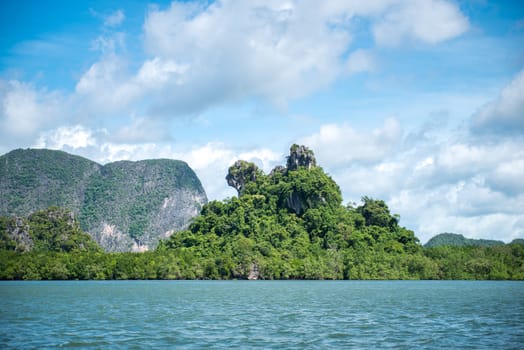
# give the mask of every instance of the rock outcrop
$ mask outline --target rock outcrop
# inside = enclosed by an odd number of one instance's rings
[[[313,151],[307,147],[302,145],[293,144],[290,149],[290,154],[287,158],[287,167],[288,171],[296,170],[300,167],[305,167],[303,168],[310,169],[316,166],[316,160]]]
[[[13,217],[11,218],[3,218],[0,222],[0,234],[1,238],[0,241],[3,249],[12,250],[23,253],[32,250],[34,243],[29,233],[29,226],[26,220],[20,217]]]
[[[255,164],[240,160],[230,167],[226,179],[229,185],[237,189],[239,197],[246,194],[253,195],[258,193],[262,190],[272,192],[277,199],[279,205],[298,215],[304,214],[308,209],[326,206],[336,206],[340,204],[341,200],[340,190],[337,184],[316,165],[316,161],[313,151],[302,145],[293,144],[290,148],[290,154],[287,158],[287,166],[277,166],[266,176]]]
[[[249,273],[247,277],[248,280],[258,280],[260,276],[260,274],[259,269],[257,264],[253,263],[254,264],[251,264]]]
[[[263,176],[262,171],[253,163],[241,160],[237,160],[229,169],[226,178],[228,185],[236,189],[240,197],[244,190],[247,183],[251,182],[255,182],[259,177]]]

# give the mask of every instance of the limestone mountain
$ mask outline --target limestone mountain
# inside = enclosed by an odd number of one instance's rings
[[[19,149],[0,156],[0,215],[9,216],[27,216],[36,211],[45,209],[51,206],[59,206],[71,210],[80,223],[81,229],[87,232],[107,251],[140,251],[155,248],[160,239],[168,237],[175,231],[186,228],[192,218],[200,213],[201,206],[208,201],[199,179],[190,167],[183,161],[164,159],[146,160],[134,162],[122,161],[101,165],[85,158],[58,151],[42,149]]]

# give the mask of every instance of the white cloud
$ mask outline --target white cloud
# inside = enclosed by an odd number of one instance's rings
[[[475,133],[484,134],[494,133],[509,134],[524,134],[524,69],[517,74],[517,75],[502,91],[498,98],[482,107],[478,112],[473,115],[471,122],[472,129]]]
[[[5,144],[17,143],[30,141],[43,128],[53,126],[63,121],[65,116],[64,107],[68,107],[68,101],[57,92],[49,92],[43,89],[37,89],[32,84],[20,82],[15,80],[6,82],[0,80],[0,136]]]
[[[381,19],[376,22],[373,27],[373,33],[376,41],[379,45],[390,46],[396,46],[404,42],[413,40],[431,44],[435,44],[458,36],[464,33],[469,27],[468,21],[456,6],[449,2],[441,0],[420,0],[416,1],[400,1],[383,14]]]
[[[143,40],[147,57],[141,62],[133,62],[126,50],[126,33],[113,30],[125,20],[124,11],[118,10],[109,15],[102,15],[92,10],[93,15],[104,20],[105,28],[92,44],[92,49],[100,51],[101,57],[82,74],[71,97],[75,103],[74,107],[83,114],[85,119],[138,114],[159,117],[194,116],[210,107],[238,100],[253,98],[268,101],[279,107],[285,107],[288,102],[327,87],[342,76],[376,70],[377,64],[373,48],[364,49],[352,46],[352,23],[359,17],[367,18],[376,31],[388,23],[396,30],[413,22],[406,13],[436,10],[435,18],[430,21],[426,18],[420,25],[403,30],[398,36],[397,41],[409,40],[412,36],[422,41],[439,42],[460,34],[452,24],[464,18],[455,6],[441,0],[428,0],[412,2],[393,0],[361,2],[259,1],[218,1],[208,4],[189,2],[174,2],[166,9],[151,7],[145,18]],[[435,31],[435,23],[441,23],[452,32]],[[432,36],[426,33],[426,26],[431,27]],[[395,33],[393,29],[385,29],[389,33]]]
[[[119,9],[111,13],[102,13],[92,8],[89,8],[89,11],[92,16],[98,19],[102,20],[103,26],[108,28],[120,26],[124,21],[125,19],[125,14],[123,10]]]
[[[21,83],[13,80],[9,85],[7,93],[3,97],[2,126],[10,132],[19,135],[30,134],[39,128],[39,121],[42,115],[40,109],[39,98],[37,93],[30,85]]]
[[[348,166],[351,162],[374,163],[379,162],[386,156],[392,152],[401,139],[402,135],[402,131],[399,122],[394,118],[389,118],[385,120],[383,127],[367,132],[361,132],[354,129],[348,124],[329,124],[321,126],[319,132],[311,136],[300,139],[299,142],[307,145],[314,150],[318,160],[330,167]]]
[[[181,85],[184,83],[183,76],[189,67],[188,65],[178,64],[172,60],[164,60],[156,56],[154,59],[145,61],[138,73],[135,79],[138,83],[150,88],[160,88],[167,82],[173,79],[176,85]]]
[[[127,68],[127,62],[123,59],[113,54],[104,56],[100,61],[93,64],[82,76],[76,85],[75,94],[74,98],[76,99],[78,108],[98,118],[111,114],[113,115],[117,112],[124,113],[129,112],[130,107],[143,93],[139,86],[131,80]]]
[[[127,35],[113,31],[126,18],[122,10],[101,18],[106,22],[102,33],[91,46],[102,54],[79,78],[74,92],[66,96],[17,81],[0,81],[0,134],[2,146],[28,144],[72,151],[102,163],[125,159],[167,158],[184,160],[195,170],[211,199],[222,199],[237,193],[226,185],[227,168],[237,159],[253,161],[267,172],[284,161],[283,150],[257,147],[239,148],[215,140],[193,145],[172,144],[169,119],[175,116],[193,116],[210,107],[233,101],[262,98],[282,107],[290,100],[304,96],[329,86],[342,76],[382,70],[380,50],[373,46],[362,49],[354,45],[354,22],[363,18],[365,36],[371,31],[376,46],[400,46],[407,42],[434,44],[457,37],[468,29],[468,21],[453,2],[439,0],[402,1],[398,0],[370,1],[218,1],[209,3],[173,2],[167,9],[151,8],[145,20],[143,37],[146,57],[138,62],[125,53]],[[326,123],[309,135],[297,140],[313,149],[319,162],[341,186],[345,200],[357,200],[364,195],[385,199],[395,213],[401,214],[402,224],[414,230],[423,241],[442,231],[453,231],[473,237],[512,239],[524,235],[524,181],[524,142],[521,137],[524,130],[524,70],[496,98],[473,115],[470,127],[474,134],[448,130],[445,125],[431,126],[417,134],[404,135],[400,119],[390,118],[373,130],[359,129],[349,123]],[[478,102],[479,96],[430,95],[423,92],[405,108],[413,119],[426,114],[428,104],[449,110],[450,119],[464,118]],[[476,134],[496,134],[488,143],[475,138]],[[367,117],[384,109],[366,105]],[[310,126],[318,120],[312,116]]]
[[[524,183],[523,179],[524,173],[524,157],[522,150],[520,156],[515,159],[499,162],[493,171],[488,174],[486,180],[489,186],[510,196],[512,196],[524,193]],[[523,145],[519,145],[521,148]]]
[[[425,0],[409,2],[394,0],[366,2],[256,1],[218,1],[208,5],[173,2],[167,10],[151,8],[144,25],[146,48],[149,54],[186,67],[182,79],[184,86],[174,90],[157,100],[158,110],[174,110],[195,111],[216,103],[249,96],[262,97],[278,105],[285,105],[289,100],[301,97],[329,85],[345,72],[349,74],[374,70],[376,65],[372,50],[355,49],[346,57],[352,42],[351,22],[362,16],[371,20],[377,44],[398,43],[414,39],[434,44],[460,35],[467,29],[468,23],[457,7],[443,0]],[[188,90],[201,91],[200,98],[189,98],[183,93]]]
[[[34,147],[40,148],[57,149],[59,150],[68,147],[74,149],[87,147],[96,145],[96,141],[92,131],[80,125],[74,125],[76,126],[68,127],[64,126],[53,130],[41,133],[40,137]]]
[[[309,93],[332,82],[343,69],[343,55],[350,41],[350,33],[329,26],[329,21],[335,17],[331,14],[313,11],[304,3],[272,1],[267,2],[219,1],[205,7],[191,3],[174,3],[165,11],[154,9],[150,11],[145,24],[145,41],[148,52],[152,55],[169,59],[187,66],[184,89],[197,90],[208,85],[201,99],[185,102],[195,104],[184,108],[191,109],[214,102],[253,95],[266,98],[278,104]],[[175,89],[168,98],[176,101],[180,96]]]

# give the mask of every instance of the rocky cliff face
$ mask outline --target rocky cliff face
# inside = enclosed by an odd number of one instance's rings
[[[308,169],[308,170],[316,166],[316,160],[313,151],[306,146],[302,145],[293,144],[290,149],[290,154],[287,158],[287,167],[288,171],[298,170],[300,167]]]
[[[34,246],[34,243],[29,233],[29,226],[24,218],[18,217],[14,217],[12,218],[4,218],[0,219],[0,245],[4,249],[13,250],[17,252],[27,252],[32,250]]]
[[[82,229],[89,233],[106,251],[142,251],[154,248],[160,239],[168,237],[174,232],[185,228],[193,217],[199,214],[201,208],[208,200],[198,178],[189,166],[181,161],[164,159],[133,162],[125,161],[111,163],[103,166],[84,158],[58,151],[42,150],[17,150],[0,157],[0,215],[16,215],[23,216],[35,211],[54,205],[69,208],[79,219]]]
[[[226,178],[228,185],[236,189],[240,197],[245,189],[245,185],[249,182],[253,182],[263,175],[262,171],[253,163],[241,160],[237,160],[229,169]]]

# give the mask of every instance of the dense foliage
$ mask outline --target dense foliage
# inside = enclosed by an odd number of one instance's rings
[[[425,249],[425,256],[429,257],[438,267],[436,279],[469,279],[516,280],[524,280],[524,244],[512,243],[501,246],[444,246]]]
[[[399,225],[399,217],[392,214],[384,201],[363,196],[359,206],[343,206],[339,186],[315,162],[313,152],[302,146],[293,145],[286,167],[276,167],[268,176],[252,163],[239,161],[230,168],[226,180],[239,191],[239,197],[209,202],[186,230],[176,233],[160,244],[156,250],[144,253],[104,253],[100,251],[73,251],[68,253],[48,247],[49,254],[37,249],[23,254],[14,251],[6,244],[0,254],[0,279],[224,279],[256,277],[262,279],[524,279],[524,245],[518,244],[489,247],[445,247],[423,248],[413,232]]]

